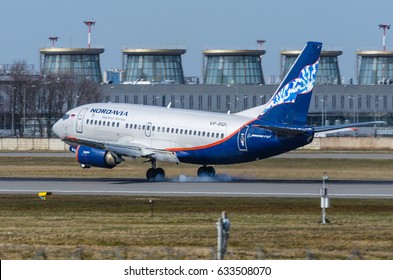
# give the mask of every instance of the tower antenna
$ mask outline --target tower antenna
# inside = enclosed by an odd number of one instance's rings
[[[390,29],[390,24],[379,24],[379,28],[382,29],[383,29],[383,51],[386,51],[386,30],[389,29]]]
[[[55,43],[56,43],[58,39],[59,38],[55,36],[51,36],[48,38],[51,42],[52,46],[52,48],[55,48]]]
[[[88,27],[88,47],[90,50],[91,46],[91,26],[95,25],[96,22],[94,21],[84,21],[84,25],[85,23]]]

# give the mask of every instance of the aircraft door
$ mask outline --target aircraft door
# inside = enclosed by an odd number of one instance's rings
[[[146,137],[150,137],[151,136],[152,124],[153,123],[149,122],[146,124],[145,133]]]
[[[239,151],[244,151],[245,153],[248,149],[247,148],[247,135],[249,128],[249,126],[247,125],[243,127],[242,127],[239,132],[238,135],[238,147]]]
[[[89,108],[84,108],[78,113],[76,123],[76,132],[78,133],[82,133],[83,131],[83,122],[84,116],[86,113],[88,109]]]

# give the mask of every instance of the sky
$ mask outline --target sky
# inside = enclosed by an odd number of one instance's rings
[[[1,13],[0,22],[0,64],[9,64],[22,60],[35,65],[35,70],[39,71],[39,48],[50,46],[49,36],[59,36],[56,47],[87,47],[87,26],[82,23],[86,20],[95,20],[96,24],[92,29],[92,47],[105,48],[105,52],[100,56],[102,70],[122,67],[122,48],[184,48],[188,51],[182,57],[185,76],[202,76],[202,50],[207,49],[259,49],[256,40],[261,39],[266,40],[264,47],[266,53],[263,57],[262,66],[266,81],[270,75],[280,75],[280,51],[286,49],[302,49],[307,41],[321,41],[324,45],[323,50],[340,50],[344,53],[338,58],[342,77],[356,79],[356,50],[382,50],[382,30],[377,26],[382,23],[393,23],[393,0],[354,1],[356,0],[331,0],[327,1],[309,0],[201,0],[197,1],[183,0],[111,0],[61,0],[0,0]],[[391,29],[387,31],[387,49],[393,50],[393,24]]]

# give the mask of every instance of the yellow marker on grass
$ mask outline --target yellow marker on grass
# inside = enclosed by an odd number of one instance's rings
[[[38,195],[42,200],[46,200],[46,198],[47,196],[52,194],[52,192],[39,192]]]

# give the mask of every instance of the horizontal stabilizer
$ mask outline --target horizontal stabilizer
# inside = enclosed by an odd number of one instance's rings
[[[366,122],[356,123],[337,125],[325,126],[314,127],[314,131],[315,133],[319,132],[323,132],[341,129],[354,127],[367,126],[371,126],[377,124],[386,124],[386,122],[382,121],[374,121],[370,122]]]
[[[287,126],[259,125],[254,125],[252,126],[256,127],[271,131],[279,136],[291,137],[301,135],[308,135],[309,132],[312,132],[312,128],[305,127]]]

